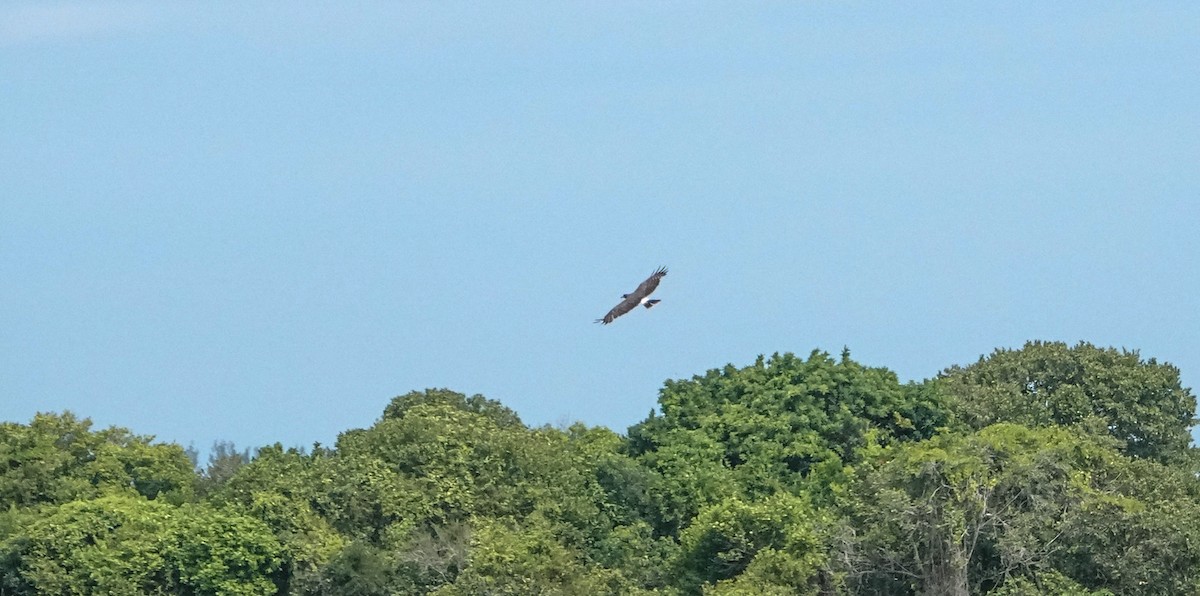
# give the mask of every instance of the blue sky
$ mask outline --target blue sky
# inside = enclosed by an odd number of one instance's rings
[[[532,424],[581,421],[622,431],[648,414],[663,382],[772,352],[851,349],[854,358],[916,380],[1032,338],[1128,347],[1180,367],[1188,387],[1200,380],[1198,237],[1200,198],[1200,3],[1114,3],[442,3],[275,3],[39,2],[0,5],[0,420],[27,421],[37,411],[65,410],[205,450],[217,438],[241,445],[331,443],[339,431],[371,425],[391,397],[431,386],[499,399]],[[607,328],[592,324],[659,264],[669,266],[657,309],[632,313]]]

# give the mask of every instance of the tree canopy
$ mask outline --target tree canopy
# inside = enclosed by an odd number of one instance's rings
[[[786,352],[664,383],[656,410],[624,434],[578,423],[565,427],[529,427],[509,408],[482,396],[432,388],[395,397],[371,426],[344,431],[332,447],[288,448],[277,444],[248,449],[218,442],[203,469],[181,447],[115,427],[100,430],[70,412],[37,414],[29,423],[0,423],[0,594],[603,594],[720,595],[747,594],[1193,594],[1200,590],[1200,487],[1190,435],[1196,400],[1172,366],[1126,350],[1034,341],[1019,349],[1003,349],[925,381],[901,383],[893,372],[815,350],[804,358]]]
[[[1097,347],[1084,342],[1071,347],[1064,343],[1034,341],[1017,350],[999,349],[970,366],[949,368],[941,374],[939,381],[953,399],[954,409],[975,429],[999,422],[1011,422],[1031,426],[1058,425],[1077,425],[1109,434],[1122,442],[1121,450],[1133,456],[1164,459],[1186,454],[1191,440],[1190,429],[1195,423],[1196,396],[1181,386],[1178,368],[1152,359],[1142,360],[1138,352]]]

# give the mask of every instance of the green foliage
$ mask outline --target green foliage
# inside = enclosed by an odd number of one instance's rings
[[[531,509],[523,477],[538,471],[522,464],[525,454],[535,446],[524,440],[527,435],[523,427],[503,427],[488,417],[444,404],[421,403],[407,408],[402,416],[386,417],[366,432],[343,435],[338,442],[338,453],[352,457],[359,456],[380,460],[394,473],[415,480],[426,504],[423,522],[437,523],[460,520],[474,512],[491,515]]]
[[[502,519],[520,529],[533,519],[551,529],[561,546],[590,564],[602,554],[599,547],[617,523],[639,523],[643,510],[656,508],[637,492],[615,482],[616,477],[652,476],[622,454],[623,439],[610,431],[576,425],[565,431],[548,428],[530,429],[486,403],[433,399],[418,394],[369,428],[342,433],[334,451],[314,458],[267,448],[230,480],[217,497],[237,502],[255,513],[263,492],[280,495],[282,502],[304,501],[343,535],[362,544],[337,556],[341,569],[351,562],[377,560],[390,590],[424,592],[455,581],[467,564],[467,532],[477,521]],[[298,585],[330,585],[329,574],[296,579]],[[292,542],[279,520],[264,516],[286,546]],[[635,581],[652,583],[660,580],[652,573],[639,573]],[[628,498],[616,503],[607,498],[613,492]]]
[[[860,558],[847,570],[863,590],[885,593],[904,593],[912,583],[925,593],[965,594],[982,592],[1011,572],[1032,572],[1045,562],[1063,515],[1079,500],[1077,483],[1070,471],[1101,456],[1105,448],[1060,429],[1032,430],[1013,425],[997,425],[973,435],[941,435],[928,440],[867,449],[848,513],[853,527],[861,529],[851,553]]]
[[[130,494],[115,494],[88,500],[73,501],[50,509],[19,532],[9,536],[0,547],[15,565],[5,569],[4,585],[19,594],[115,594],[160,593],[246,595],[273,594],[276,589],[269,576],[278,565],[279,545],[262,524],[239,514],[199,505],[175,506]]]
[[[805,479],[815,468],[832,463],[836,467],[855,461],[869,429],[877,429],[886,440],[916,440],[930,436],[947,421],[933,392],[918,385],[902,386],[890,370],[865,367],[851,360],[846,352],[839,362],[816,350],[806,360],[787,354],[758,359],[754,365],[739,370],[731,365],[685,381],[668,381],[660,396],[661,413],[630,429],[631,453],[666,479],[665,498],[680,517],[660,520],[661,531],[675,532],[703,507],[735,497],[754,497],[801,489]]]
[[[251,458],[250,449],[247,448],[239,451],[232,442],[224,441],[215,441],[208,459],[208,463],[200,475],[199,482],[199,492],[206,495],[212,493],[231,479],[241,467],[250,462]]]
[[[414,588],[424,591],[432,590],[441,585],[453,582],[468,564],[467,560],[471,536],[471,527],[466,523],[458,522],[413,532],[398,554],[402,567]]]
[[[113,495],[96,499],[71,502],[53,509],[7,540],[3,547],[19,562],[6,583],[23,587],[18,593],[74,594],[151,592],[157,585],[169,585],[171,579],[168,567],[169,550],[163,541],[171,522],[171,506],[129,495]]]
[[[643,520],[631,524],[616,526],[599,538],[589,549],[591,561],[595,564],[608,569],[620,570],[631,586],[649,590],[664,589],[677,581],[673,563],[678,557],[679,545],[673,537],[655,537],[649,524]]]
[[[239,510],[263,522],[281,546],[282,565],[275,580],[282,586],[303,585],[314,578],[320,567],[345,546],[347,541],[320,512],[331,506],[323,488],[333,484],[333,477],[324,473],[323,454],[306,455],[294,449],[285,450],[278,444],[258,450],[257,458],[239,468],[210,498],[212,502]]]
[[[594,470],[597,459],[615,456],[619,442],[600,440],[581,431],[574,437],[554,429],[537,429],[497,422],[493,416],[441,404],[422,403],[409,407],[402,417],[385,417],[370,429],[343,434],[338,441],[335,467],[351,461],[358,470],[373,470],[369,486],[402,488],[408,495],[393,502],[356,503],[356,509],[377,511],[379,524],[402,524],[392,535],[406,535],[409,529],[444,525],[479,516],[523,518],[535,512],[574,525],[585,535],[599,514],[597,502],[604,497]],[[387,534],[387,527],[375,529],[380,538]]]
[[[538,521],[521,526],[500,520],[488,521],[480,520],[472,534],[468,567],[454,581],[432,593],[438,596],[452,596],[482,594],[520,596],[531,594],[561,595],[565,596],[578,594],[611,595],[638,594],[644,592],[629,584],[618,571],[588,566],[579,554],[557,540],[551,524]]]
[[[419,482],[410,476],[402,474],[394,466],[368,452],[355,452],[349,448],[321,461],[320,470],[310,486],[320,488],[315,498],[318,503],[316,507],[342,535],[374,544],[384,544],[388,533],[406,534],[420,520],[431,518],[431,504],[425,497]]]
[[[28,426],[9,422],[0,425],[0,469],[0,504],[21,506],[64,503],[74,499],[93,497],[111,490],[132,490],[149,498],[163,497],[177,503],[191,498],[195,479],[192,465],[182,447],[172,444],[152,444],[152,437],[135,436],[125,429],[115,427],[92,432],[90,419],[79,419],[69,412],[61,414],[37,414]]]
[[[678,560],[678,585],[687,593],[698,593],[704,585],[725,581],[715,593],[728,593],[735,588],[748,591],[752,587],[785,589],[793,594],[816,593],[818,573],[825,561],[825,554],[814,520],[818,515],[801,499],[782,492],[759,502],[748,502],[733,498],[705,508],[681,535],[681,548]],[[755,566],[754,572],[739,578],[750,566]]]
[[[890,371],[815,352],[806,359],[786,354],[665,384],[656,412],[623,435],[584,425],[530,428],[499,402],[440,389],[415,392],[392,399],[375,425],[342,433],[333,449],[314,447],[311,453],[275,445],[251,452],[218,442],[206,467],[198,473],[184,450],[117,428],[97,430],[71,414],[40,414],[29,424],[0,423],[0,594],[274,594],[347,595],[402,594],[938,594],[1196,594],[1200,590],[1200,456],[1186,444],[1195,402],[1173,368],[1125,351],[1033,342],[923,383],[902,385]]]
[[[256,519],[228,510],[220,510],[201,505],[184,505],[178,512],[178,516],[171,532],[170,552],[178,584],[184,592],[193,594],[254,595],[275,593],[276,587],[271,578],[281,563],[283,549],[266,525]]]
[[[1196,398],[1181,386],[1178,368],[1152,359],[1142,360],[1137,352],[1096,347],[1082,342],[1072,347],[1060,342],[1029,342],[1020,350],[999,349],[968,367],[952,367],[942,373],[939,383],[948,395],[954,396],[953,404],[962,418],[976,429],[1001,421],[1031,426],[1056,425],[1077,425],[1107,433],[1124,443],[1123,450],[1130,455],[1163,460],[1185,456],[1191,440],[1189,429],[1195,422]]]
[[[1052,571],[1088,590],[1111,590],[1116,593],[1192,593],[1200,583],[1200,484],[1189,472],[1122,456],[1107,437],[1094,437],[1074,428],[1056,427],[1033,429],[1011,424],[997,424],[970,435],[943,435],[925,441],[869,449],[859,470],[848,519],[860,532],[847,550],[848,572],[861,592],[903,594],[914,588],[928,594],[981,593],[1006,585],[1014,591],[1024,584],[1012,577],[1035,581]]]
[[[1068,515],[1063,527],[1062,545],[1055,560],[1059,568],[1089,589],[1107,589],[1119,594],[1194,594],[1200,592],[1200,481],[1189,471],[1140,460],[1113,458],[1091,472],[1086,499]]]
[[[1009,578],[997,588],[988,592],[989,596],[1040,596],[1048,594],[1053,594],[1057,596],[1112,596],[1112,592],[1105,589],[1094,591],[1086,588],[1077,582],[1055,570],[1050,570],[1029,575],[1014,576]]]
[[[445,389],[427,389],[422,392],[413,391],[407,394],[394,398],[384,410],[383,419],[395,419],[402,418],[414,407],[424,405],[445,406],[468,413],[481,415],[499,427],[524,427],[517,414],[497,401],[488,399],[478,394],[468,397],[463,394]]]
[[[370,545],[359,542],[353,542],[340,552],[321,570],[319,578],[314,578],[305,589],[304,593],[334,596],[369,596],[390,594],[395,571],[387,554]]]
[[[837,592],[824,582],[824,578],[809,567],[808,562],[789,553],[769,548],[759,551],[744,571],[735,577],[720,581],[713,585],[704,585],[703,594],[707,596],[739,596],[744,595],[793,596],[805,594],[834,593]]]

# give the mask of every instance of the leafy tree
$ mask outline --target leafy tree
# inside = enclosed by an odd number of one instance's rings
[[[155,587],[169,585],[170,579],[168,557],[163,538],[170,524],[172,506],[130,495],[113,495],[97,499],[71,502],[58,507],[9,538],[2,547],[18,562],[5,583],[17,588],[16,593],[35,594],[143,593],[155,591]]]
[[[249,447],[238,451],[234,443],[227,441],[215,441],[208,458],[208,462],[200,476],[200,490],[204,495],[212,492],[230,480],[240,468],[250,462],[252,458]]]
[[[815,521],[819,516],[801,499],[782,492],[759,502],[748,502],[734,498],[706,507],[681,535],[681,549],[678,561],[678,585],[687,593],[699,593],[703,587],[706,593],[758,593],[774,591],[796,594],[817,593],[820,572],[825,562],[826,554]],[[753,572],[742,576],[752,566]],[[719,581],[717,590],[710,589]]]
[[[520,526],[501,520],[482,520],[478,520],[472,536],[468,565],[452,584],[447,584],[432,593],[438,596],[449,596],[481,594],[522,596],[528,594],[566,595],[583,594],[608,595],[641,594],[645,592],[627,581],[618,571],[588,566],[580,554],[565,546],[555,538],[553,525],[540,520]]]
[[[133,490],[149,498],[165,497],[176,503],[191,499],[194,476],[191,463],[183,449],[175,444],[153,444],[153,437],[137,436],[122,428],[114,427],[98,431],[91,430],[91,420],[66,412],[62,414],[37,414],[29,425],[0,423],[0,460],[8,464],[0,467],[0,503],[22,506],[45,503],[57,504],[80,498],[97,496],[109,489]]]
[[[304,588],[302,593],[335,596],[380,596],[397,592],[393,583],[395,574],[394,566],[388,555],[376,547],[360,542],[355,542],[348,545],[323,567],[319,577],[310,580]]]
[[[341,534],[357,541],[378,545],[389,543],[389,535],[399,535],[401,540],[422,520],[432,518],[432,503],[425,497],[421,483],[409,476],[399,473],[395,466],[368,452],[344,449],[321,461],[313,486],[322,487],[314,506]],[[343,435],[363,436],[367,431],[354,431]]]
[[[653,416],[629,430],[630,453],[666,479],[665,496],[678,517],[659,521],[661,529],[672,534],[703,507],[734,497],[757,498],[783,490],[800,491],[808,474],[823,464],[853,463],[869,428],[880,429],[885,440],[916,440],[930,436],[947,421],[934,393],[921,385],[901,385],[890,370],[865,367],[851,360],[847,351],[838,362],[823,352],[814,351],[806,361],[791,354],[776,355],[739,370],[731,365],[685,381],[668,381],[659,398],[662,416]]]
[[[172,528],[170,549],[174,576],[182,592],[190,594],[214,594],[247,596],[273,594],[278,590],[272,578],[282,562],[283,548],[275,538],[268,527],[260,521],[230,510],[221,510],[202,505],[186,504],[180,508],[178,518]]]
[[[1075,469],[1087,469],[1087,461],[1101,457],[1105,448],[1060,429],[1036,431],[1002,423],[970,436],[947,434],[921,442],[869,449],[855,489],[857,500],[852,514],[853,526],[861,530],[862,562],[850,571],[861,591],[872,593],[906,593],[911,586],[926,594],[966,594],[983,592],[1011,573],[1028,574],[1045,565],[1052,545],[1056,542],[1065,512],[1078,505],[1080,488],[1072,475]]]
[[[348,541],[336,531],[322,511],[331,507],[327,489],[335,480],[328,474],[323,474],[324,452],[317,450],[311,455],[276,444],[259,450],[257,456],[250,462],[241,466],[210,498],[211,502],[240,510],[266,524],[282,547],[282,563],[274,580],[285,590],[313,579],[319,568],[343,548]]]
[[[1191,439],[1189,429],[1195,422],[1196,399],[1189,390],[1181,387],[1178,368],[1152,359],[1142,360],[1138,352],[1096,347],[1083,341],[1073,347],[1061,342],[1033,341],[1018,350],[999,349],[968,367],[951,367],[942,373],[938,383],[953,400],[957,413],[974,428],[982,428],[997,422],[1011,422],[1028,426],[1077,425],[1107,433],[1124,443],[1123,450],[1130,455],[1161,460],[1186,457]]]
[[[435,405],[446,406],[469,413],[482,415],[501,427],[520,427],[524,426],[515,412],[496,401],[488,399],[478,394],[469,397],[464,394],[445,389],[427,389],[421,392],[413,391],[393,399],[384,410],[383,419],[403,418],[412,407],[423,405]]]
[[[565,428],[526,427],[512,410],[483,397],[434,388],[395,397],[372,426],[343,432],[334,448],[237,450],[231,443],[216,443],[207,466],[200,472],[184,450],[116,427],[100,430],[71,414],[39,414],[28,424],[0,423],[0,594],[367,594],[948,594],[1192,594],[1200,592],[1200,463],[1186,440],[1196,402],[1174,368],[1123,350],[1034,342],[1019,350],[1004,350],[921,384],[900,384],[893,373],[815,351],[806,360],[786,353],[664,384],[659,409],[624,435],[578,423]]]
[[[1015,591],[1028,584],[1078,585],[1079,589],[1120,593],[1191,593],[1200,583],[1200,505],[1200,483],[1186,471],[1121,456],[1111,438],[1091,436],[1077,429],[1057,427],[1032,429],[1011,424],[997,424],[970,435],[947,434],[920,442],[869,448],[856,474],[849,520],[856,533],[843,558],[851,585],[862,594],[954,594],[985,593],[1002,586]]]
[[[668,418],[653,416],[630,430],[631,441],[637,445],[637,462],[654,474],[645,476],[647,503],[662,503],[661,507],[652,521],[658,535],[675,536],[703,507],[743,495],[745,491],[739,484],[737,477],[725,460],[726,448],[708,429],[672,428]]]
[[[532,511],[533,505],[528,478],[538,472],[535,466],[525,465],[528,452],[535,447],[522,426],[505,427],[484,415],[440,403],[420,403],[406,408],[402,416],[386,416],[370,429],[341,435],[337,447],[339,457],[379,459],[390,473],[413,480],[423,503],[422,520],[407,520],[410,524],[429,525],[460,521],[473,513],[489,515]]]
[[[479,548],[479,538],[494,535],[473,531],[479,524],[495,530],[494,537],[507,536],[501,526],[523,534],[534,522],[580,565],[594,571],[640,558],[608,540],[616,527],[648,528],[643,516],[662,507],[644,488],[656,484],[656,476],[623,454],[623,439],[611,431],[575,425],[567,429],[528,428],[492,401],[462,398],[461,394],[428,392],[394,400],[385,416],[370,428],[342,433],[335,451],[322,462],[336,472],[323,478],[333,497],[326,511],[337,527],[387,554],[394,576],[390,585],[418,592],[453,583],[469,568],[470,548]],[[642,566],[633,577],[620,580],[631,586],[661,585],[662,569],[651,571]],[[621,478],[646,481],[642,487],[621,485]],[[653,549],[663,550],[654,537],[647,536]]]
[[[1054,563],[1059,570],[1090,590],[1109,590],[1118,594],[1195,594],[1200,592],[1200,481],[1191,471],[1142,460],[1114,457],[1092,470],[1087,498],[1067,516],[1062,528],[1061,546],[1055,553]]]
[[[673,561],[678,558],[679,545],[673,537],[655,537],[651,526],[645,520],[631,523],[616,526],[596,540],[588,549],[591,563],[604,568],[619,570],[630,586],[650,591],[665,591],[677,582]]]
[[[428,591],[445,584],[453,582],[467,565],[471,534],[470,526],[463,521],[416,531],[411,535],[399,554],[400,564],[415,590]]]
[[[1041,596],[1047,594],[1053,594],[1059,596],[1113,596],[1112,592],[1106,589],[1091,591],[1070,578],[1055,570],[1036,572],[1028,576],[1014,576],[1010,578],[997,588],[989,592],[989,596]]]
[[[602,497],[601,487],[596,483],[591,456],[581,450],[586,441],[574,441],[565,433],[552,429],[530,429],[511,421],[441,403],[420,403],[407,408],[402,416],[384,417],[371,428],[342,434],[338,441],[336,460],[355,461],[357,466],[379,470],[381,476],[393,476],[392,485],[408,487],[419,502],[412,502],[396,515],[383,517],[387,522],[403,521],[407,528],[431,527],[464,521],[474,516],[524,518],[540,508],[546,516],[564,519],[572,517],[582,526],[595,516],[596,501]],[[619,443],[614,441],[608,451],[613,454]],[[417,517],[400,520],[402,514]]]
[[[5,569],[4,584],[18,594],[117,594],[158,593],[251,595],[275,593],[270,575],[278,565],[278,545],[265,526],[255,520],[227,511],[189,503],[179,507],[129,494],[113,494],[94,499],[74,501],[53,508],[4,541],[2,547],[13,566]]]

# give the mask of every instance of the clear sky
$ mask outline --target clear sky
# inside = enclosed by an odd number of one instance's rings
[[[217,438],[242,445],[331,443],[339,431],[371,425],[392,396],[435,386],[499,399],[531,424],[582,421],[623,431],[654,408],[661,383],[773,352],[850,349],[854,358],[914,381],[1032,338],[1127,347],[1182,368],[1185,385],[1200,385],[1200,2],[1187,2],[385,3],[183,3],[38,0],[0,4],[0,420],[26,422],[37,412],[63,410],[205,450]],[[660,264],[671,269],[656,294],[664,302],[603,327],[593,323]]]

